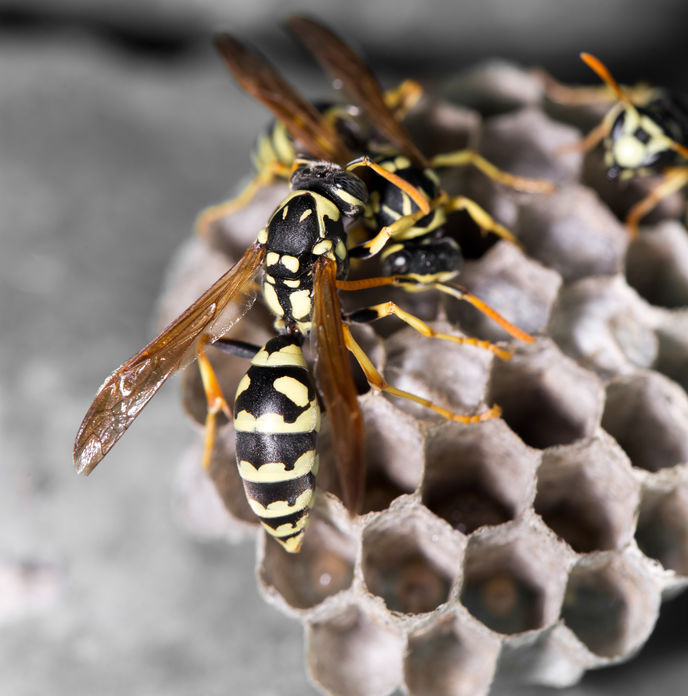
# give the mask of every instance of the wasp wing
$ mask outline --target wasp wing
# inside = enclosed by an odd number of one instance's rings
[[[73,457],[78,473],[89,474],[123,434],[139,413],[171,374],[193,360],[197,354],[197,339],[204,333],[212,341],[224,334],[249,307],[255,296],[252,279],[261,268],[265,252],[263,247],[255,242],[234,266],[144,348],[114,372],[102,385],[80,426],[74,444]]]
[[[326,27],[317,22],[301,16],[289,16],[286,21],[288,26],[315,57],[333,76],[341,81],[347,90],[364,110],[375,126],[418,166],[427,167],[427,161],[416,145],[405,127],[385,102],[383,90],[373,72],[361,57],[339,37]]]
[[[341,164],[351,161],[351,154],[332,125],[323,119],[317,109],[297,92],[277,71],[267,60],[249,50],[235,38],[227,34],[221,34],[215,37],[215,43],[227,66],[241,87],[268,108],[281,123],[285,126],[292,137],[304,145],[310,154],[321,159]]]
[[[363,490],[364,467],[363,448],[363,427],[357,392],[350,367],[349,358],[342,329],[341,310],[336,287],[336,263],[323,257],[315,266],[313,301],[313,335],[316,347],[316,375],[327,413],[332,434],[334,452],[345,505],[352,512],[359,511]]]

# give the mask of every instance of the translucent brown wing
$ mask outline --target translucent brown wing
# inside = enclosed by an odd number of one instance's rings
[[[188,308],[165,328],[160,335],[118,369],[104,382],[80,425],[74,444],[73,457],[78,473],[89,474],[123,434],[139,413],[171,374],[193,360],[197,354],[197,338],[206,333],[212,341],[224,334],[252,303],[255,290],[249,290],[254,284],[250,282],[262,267],[265,250],[256,242],[244,254],[241,259]]]
[[[235,38],[227,34],[220,34],[215,39],[215,43],[226,64],[241,87],[268,108],[287,129],[291,136],[305,146],[310,154],[317,158],[345,165],[353,157],[332,125],[324,120],[315,107],[298,93],[277,71],[267,60],[250,51]]]
[[[404,125],[400,122],[384,100],[384,93],[376,77],[362,58],[331,30],[317,22],[301,16],[289,16],[286,21],[288,26],[315,57],[333,76],[341,81],[347,90],[364,110],[375,126],[418,166],[427,167],[427,161],[414,142]]]
[[[348,352],[345,345],[341,321],[341,310],[335,283],[336,279],[336,263],[324,258],[316,263],[314,281],[313,337],[316,345],[316,375],[327,413],[332,434],[334,452],[345,505],[352,512],[359,511],[363,490],[364,466],[363,453],[363,429],[362,418],[358,403],[357,392],[350,367]]]

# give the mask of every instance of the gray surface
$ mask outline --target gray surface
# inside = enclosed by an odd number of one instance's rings
[[[5,38],[0,49],[0,192],[3,201],[0,309],[3,327],[0,368],[0,562],[47,561],[60,571],[49,580],[60,587],[54,604],[0,625],[0,695],[67,694],[252,694],[314,694],[304,677],[300,625],[281,616],[259,599],[253,575],[253,546],[193,542],[176,525],[170,509],[171,480],[180,451],[193,438],[182,417],[175,384],[168,385],[90,479],[78,479],[71,466],[71,442],[79,422],[100,380],[151,337],[150,322],[162,274],[175,248],[187,235],[196,210],[219,197],[235,176],[246,172],[248,151],[264,113],[238,94],[209,50],[193,64],[136,62],[80,39],[69,43],[30,43]],[[668,624],[639,659],[628,665],[591,676],[568,694],[676,694],[686,682],[686,600],[667,605]],[[552,694],[548,689],[524,689],[518,693]]]

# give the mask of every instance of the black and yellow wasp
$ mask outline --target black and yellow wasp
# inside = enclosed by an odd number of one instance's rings
[[[205,208],[198,216],[195,227],[199,236],[206,237],[211,227],[220,220],[227,217],[248,204],[262,187],[269,186],[277,180],[289,180],[294,163],[299,153],[297,148],[305,146],[302,137],[298,137],[298,146],[293,133],[297,132],[308,140],[307,133],[296,124],[287,129],[284,121],[286,114],[280,110],[276,117],[260,134],[256,140],[251,157],[254,174],[242,191],[234,198]],[[358,105],[337,102],[324,101],[313,105],[321,119],[334,129],[349,151],[355,155],[369,153],[377,135],[362,115]],[[407,79],[384,93],[385,105],[400,119],[415,106],[423,94],[421,86],[413,80]],[[346,153],[338,152],[336,144],[321,142],[320,147],[330,153],[332,160],[343,157]]]
[[[374,74],[363,59],[330,29],[315,21],[301,16],[292,16],[287,19],[288,27],[328,71],[339,81],[379,132],[389,141],[385,147],[379,147],[372,156],[375,162],[421,191],[430,204],[430,213],[423,212],[404,191],[378,178],[370,186],[370,199],[362,219],[372,235],[367,242],[350,251],[352,257],[361,258],[380,253],[383,275],[398,278],[395,282],[410,291],[434,288],[462,299],[473,300],[446,282],[457,276],[462,258],[458,244],[445,233],[447,215],[463,209],[484,232],[492,232],[510,241],[516,241],[510,231],[496,221],[474,201],[463,195],[451,196],[441,189],[437,170],[442,168],[472,165],[494,181],[525,192],[545,193],[553,190],[552,182],[522,177],[500,170],[474,150],[466,149],[438,154],[428,158],[423,155],[394,110],[389,107],[387,98]]]
[[[388,384],[353,338],[347,320],[371,321],[382,316],[396,315],[427,336],[483,347],[503,356],[504,350],[483,341],[440,333],[390,302],[346,315],[341,309],[338,292],[347,289],[348,253],[346,220],[362,215],[368,200],[368,188],[352,170],[365,166],[402,189],[426,215],[431,210],[426,198],[407,182],[364,156],[343,167],[328,158],[332,155],[346,159],[350,154],[335,129],[268,64],[226,34],[216,41],[224,57],[240,72],[249,92],[280,107],[281,119],[293,137],[321,160],[297,157],[290,178],[291,190],[238,262],[146,347],[115,371],[100,388],[78,431],[73,451],[78,472],[90,474],[170,375],[197,358],[207,401],[205,462],[207,466],[214,443],[218,413],[235,417],[238,463],[251,506],[267,529],[289,552],[299,551],[312,501],[317,460],[316,439],[320,416],[317,395],[300,346],[309,334],[315,345],[317,386],[327,411],[344,502],[352,513],[359,508],[363,484],[363,438],[362,419],[347,354],[352,353],[372,388],[415,401],[447,418],[463,423],[475,423],[500,415],[497,406],[472,415],[459,414]],[[223,338],[251,302],[260,272],[263,298],[273,314],[279,335],[257,349]],[[206,353],[209,343],[233,353],[252,356],[252,366],[239,384],[232,415]]]
[[[407,80],[392,92],[385,92],[364,60],[333,32],[322,24],[300,16],[287,18],[287,25],[306,46],[344,86],[362,111],[347,132],[357,131],[356,148],[367,152],[374,163],[405,181],[426,199],[430,210],[423,209],[403,188],[383,177],[374,175],[368,185],[370,196],[362,218],[369,230],[368,241],[349,249],[350,257],[361,259],[380,254],[383,277],[347,283],[346,289],[353,290],[393,283],[410,292],[436,289],[471,303],[499,323],[514,337],[527,341],[532,340],[464,289],[449,282],[457,275],[463,259],[458,244],[443,231],[447,216],[452,211],[465,210],[483,230],[493,232],[511,241],[514,237],[474,201],[464,196],[450,196],[440,189],[436,168],[472,164],[489,177],[508,186],[529,192],[549,192],[554,188],[550,182],[517,176],[500,170],[473,150],[467,149],[436,155],[429,160],[420,152],[399,117],[417,98],[415,84]],[[266,81],[266,89],[258,89],[252,76],[258,68],[259,58],[220,37],[217,43],[228,67],[241,87],[270,109],[296,142],[313,156],[342,164],[347,161],[330,142],[304,134],[302,126],[285,121],[282,103],[272,93]],[[327,125],[334,125],[331,119],[323,118]]]
[[[626,224],[631,234],[636,235],[640,221],[664,199],[688,184],[688,97],[662,89],[645,87],[627,88],[621,87],[604,64],[592,54],[582,53],[581,58],[601,79],[609,89],[616,102],[598,125],[581,142],[580,149],[590,150],[602,141],[604,148],[604,160],[609,178],[624,180],[657,174],[661,177],[645,197],[632,206],[626,217]],[[591,88],[569,88],[550,82],[549,96],[560,103],[581,104],[597,101],[598,94]]]

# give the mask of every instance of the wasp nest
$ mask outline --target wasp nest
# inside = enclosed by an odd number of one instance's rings
[[[360,337],[390,383],[460,411],[471,412],[495,403],[503,408],[503,418],[469,426],[445,421],[412,403],[369,392],[359,398],[365,421],[367,477],[362,514],[351,519],[338,499],[326,418],[321,439],[320,491],[301,553],[292,556],[261,533],[258,537],[258,580],[267,600],[304,623],[310,676],[328,694],[379,696],[400,688],[415,696],[488,694],[492,684],[526,682],[562,686],[576,682],[585,670],[624,661],[634,654],[653,631],[662,595],[686,585],[688,576],[688,238],[682,225],[667,217],[676,214],[676,197],[659,207],[633,242],[619,220],[647,185],[641,181],[623,187],[606,181],[599,155],[560,150],[580,140],[578,125],[592,126],[600,114],[564,111],[548,103],[535,76],[510,66],[494,64],[451,81],[410,120],[426,153],[471,145],[504,170],[557,183],[556,193],[541,196],[510,192],[473,170],[449,171],[444,186],[472,196],[518,236],[521,248],[502,240],[486,251],[472,224],[460,214],[452,221],[459,239],[479,249],[463,268],[460,282],[538,340],[533,346],[514,342],[515,354],[508,363],[479,348],[428,339],[405,327],[383,338],[369,330]],[[200,443],[183,461],[177,498],[181,516],[196,533],[233,536],[257,529],[236,472],[231,425],[224,424],[210,465],[214,487],[200,469]],[[192,240],[180,257],[162,313],[171,317],[206,286],[245,248],[286,190],[279,186],[264,190],[251,205],[215,227],[206,241]],[[397,300],[443,330],[499,341],[508,339],[500,328],[470,306],[449,298],[402,295]],[[260,343],[271,335],[271,319],[258,303],[238,327],[238,337]],[[209,349],[229,396],[246,367],[244,362]],[[196,371],[187,369],[183,393],[189,414],[202,423],[205,404]]]

